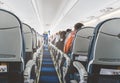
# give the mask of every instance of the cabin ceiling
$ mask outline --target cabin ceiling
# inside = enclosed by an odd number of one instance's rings
[[[98,17],[107,11],[117,9],[115,8],[119,8],[120,4],[120,0],[85,0],[0,0],[0,8],[9,10],[10,11],[14,13],[19,17],[21,21],[29,25],[33,28],[34,28],[40,33],[44,32],[45,31],[55,31],[64,30],[68,28],[72,28],[73,25],[78,22],[87,22],[93,19]],[[107,9],[109,10],[106,10]]]

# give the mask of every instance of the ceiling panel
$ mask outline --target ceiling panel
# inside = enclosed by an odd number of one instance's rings
[[[38,20],[38,18],[33,7],[31,0],[2,0],[0,1],[4,3],[3,6],[0,7],[8,10],[12,12],[18,16],[22,22],[26,23],[31,26],[31,27],[36,29],[39,33],[43,33],[43,29],[41,27],[40,29],[40,24]]]
[[[41,2],[42,8],[41,13],[42,13],[44,24],[51,24],[54,20],[56,16],[56,15],[59,10],[62,0],[42,0],[42,4]]]
[[[100,12],[100,10],[103,10],[108,7],[112,7],[117,8],[119,5],[120,7],[120,0],[86,0],[0,0],[0,1],[4,3],[5,4],[0,5],[1,8],[4,8],[9,10],[16,14],[22,21],[28,24],[32,27],[36,29],[37,31],[41,33],[45,31],[52,30],[56,32],[60,30],[62,30],[68,28],[72,28],[75,23],[80,22],[86,22],[90,20],[92,19],[90,18],[98,17],[104,13],[105,12]],[[35,4],[33,3],[34,1],[35,3]]]
[[[50,29],[54,23],[55,23],[58,18],[60,14],[63,10],[64,7],[68,0],[37,0],[36,2],[39,13],[40,18],[42,21],[43,22],[42,25],[45,31],[51,30]]]

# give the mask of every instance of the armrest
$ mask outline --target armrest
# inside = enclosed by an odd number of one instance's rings
[[[87,72],[85,68],[80,62],[76,61],[75,62],[74,60],[73,65],[78,71],[80,76],[80,81],[86,81],[86,77],[88,76]]]

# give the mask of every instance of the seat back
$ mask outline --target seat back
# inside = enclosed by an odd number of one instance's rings
[[[73,66],[73,69],[70,70],[74,70],[73,74],[74,72],[74,80],[78,81],[76,82],[81,82],[85,81],[85,77],[87,76],[87,71],[86,73],[85,67],[87,63],[88,55],[89,47],[91,40],[91,39],[93,35],[94,28],[92,27],[87,27],[89,26],[85,27],[84,27],[77,32],[73,43],[72,53],[73,59],[73,64],[72,62]],[[77,75],[79,74],[80,76]],[[78,71],[79,73],[77,73]],[[72,65],[71,66],[72,68]],[[78,70],[75,70],[76,69]]]
[[[42,37],[38,32],[37,35],[37,47],[40,48],[40,46],[42,43]]]
[[[23,52],[24,52],[23,49],[24,51],[23,46],[23,40],[22,29],[20,19],[19,21],[18,17],[11,13],[7,11],[0,9],[0,62],[2,61],[6,62],[21,61],[22,61],[23,57],[22,59],[23,55],[24,57]]]
[[[93,35],[93,32],[94,28],[92,27],[85,27],[81,29],[76,33],[76,34],[73,45],[72,52],[73,57],[75,57],[75,60],[84,61],[88,60],[87,59],[88,51],[90,40]]]
[[[94,36],[92,40],[92,42],[90,48],[88,63],[88,67],[87,70],[89,74],[88,79],[88,83],[93,83],[97,81],[101,83],[101,82],[108,83],[106,82],[116,83],[120,82],[119,77],[120,73],[118,72],[120,72],[119,68],[120,64],[120,50],[119,52],[120,46],[120,18],[112,18],[114,19],[109,19],[104,21],[99,24],[98,25],[95,30],[94,32]]]
[[[93,57],[90,61],[92,61],[92,64],[108,65],[116,65],[116,66],[120,65],[120,50],[119,52],[120,46],[120,27],[119,29],[120,25],[120,18],[112,18],[114,19],[110,19],[105,21],[98,25],[94,33],[95,33],[94,36],[91,47],[92,49],[90,53],[90,56]]]
[[[40,47],[40,42],[39,33],[38,32],[36,33],[37,37],[37,48]]]
[[[23,23],[23,25],[22,23],[24,35],[25,45],[25,51],[28,52],[33,52],[32,45],[32,40],[33,42],[32,37],[32,31],[30,26],[26,24]]]
[[[35,52],[37,48],[37,37],[36,32],[32,27],[33,39],[33,51]]]

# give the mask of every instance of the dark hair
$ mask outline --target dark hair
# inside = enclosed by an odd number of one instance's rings
[[[66,32],[71,32],[72,30],[71,29],[67,29]]]
[[[60,36],[61,38],[65,38],[66,32],[67,31],[61,31]]]
[[[74,29],[77,30],[81,28],[83,26],[85,26],[81,23],[77,23],[74,25]]]

